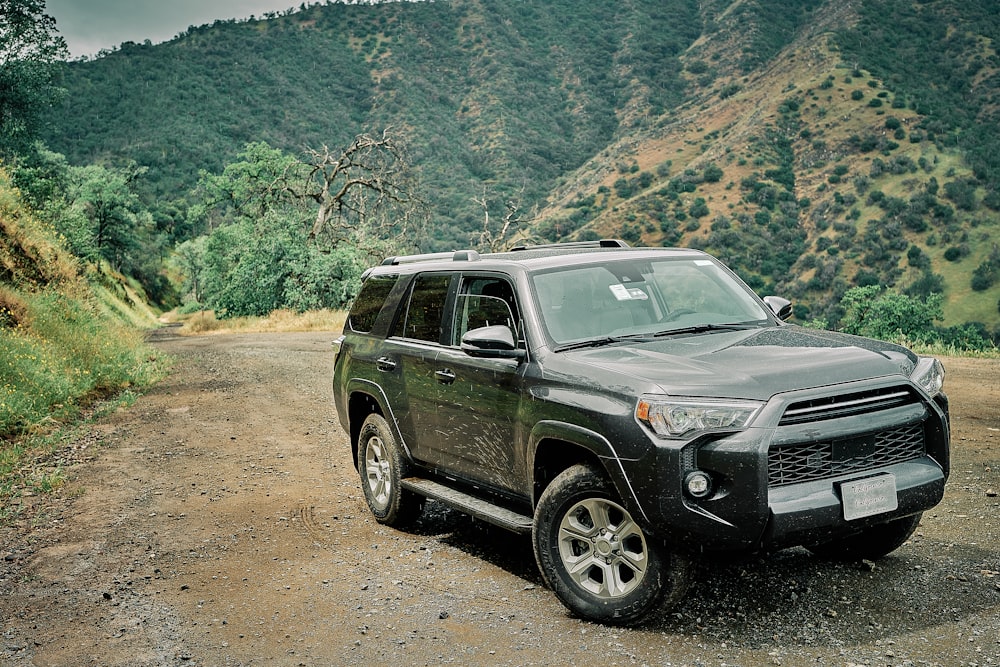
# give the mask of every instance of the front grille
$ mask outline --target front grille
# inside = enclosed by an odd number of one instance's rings
[[[873,469],[922,457],[925,453],[924,427],[922,423],[916,423],[867,436],[844,440],[786,444],[769,448],[768,459],[769,485],[773,487],[834,477],[845,474]]]
[[[784,426],[818,421],[848,416],[853,416],[920,402],[919,397],[907,386],[896,386],[855,393],[830,396],[793,403],[785,410],[779,425]]]

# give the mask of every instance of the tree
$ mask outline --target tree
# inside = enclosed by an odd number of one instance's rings
[[[297,187],[289,183],[288,189],[297,197],[314,201],[318,207],[308,238],[313,241],[325,236],[335,245],[349,239],[363,250],[377,256],[381,247],[400,247],[400,241],[415,233],[413,227],[423,225],[424,205],[415,194],[416,186],[403,146],[386,128],[380,137],[361,134],[345,149],[333,151],[324,145],[320,150],[307,149],[305,164],[310,167],[304,181]]]
[[[150,214],[142,206],[136,191],[137,180],[146,172],[146,168],[133,164],[121,169],[114,169],[96,165],[72,168],[74,182],[71,191],[72,208],[82,214],[89,223],[88,234],[93,254],[87,259],[105,259],[116,269],[121,269],[129,259],[134,259],[139,239],[151,233],[152,222]]]
[[[483,195],[479,198],[472,199],[483,208],[484,218],[483,227],[474,243],[477,247],[492,252],[500,252],[511,237],[517,236],[515,230],[531,222],[534,216],[526,220],[521,217],[521,205],[519,197],[511,198],[503,198],[504,214],[498,226],[491,223],[489,206],[490,200],[487,186],[483,186]],[[519,194],[523,194],[525,188],[522,188]]]
[[[974,291],[984,291],[992,287],[1000,276],[1000,247],[994,245],[990,255],[974,270],[971,282],[971,286]]]
[[[878,285],[851,288],[845,293],[841,303],[846,313],[841,321],[841,330],[847,333],[892,341],[927,342],[935,338],[934,321],[943,319],[943,295],[933,293],[923,300],[889,291]]]
[[[360,134],[349,147],[337,152],[328,148],[307,151],[303,159],[293,158],[264,143],[248,144],[235,163],[227,165],[220,175],[202,174],[198,193],[207,202],[198,214],[208,222],[210,231],[203,242],[183,245],[178,263],[186,281],[185,290],[198,302],[214,308],[219,317],[263,315],[280,308],[306,309],[344,307],[359,289],[361,272],[375,258],[379,259],[413,243],[415,225],[421,222],[422,208],[400,143],[386,131],[378,138]]]
[[[45,0],[0,0],[0,156],[19,153],[35,138],[44,110],[59,98],[62,91],[57,85],[61,62],[69,55],[65,40],[57,35],[54,18],[44,13]]]
[[[218,175],[202,172],[199,181],[197,197],[201,199],[207,224],[210,230],[236,217],[258,218],[277,208],[293,204],[297,201],[288,190],[287,182],[300,180],[304,175],[301,161],[272,147],[265,142],[248,143],[238,155],[239,160],[225,166],[222,173]]]

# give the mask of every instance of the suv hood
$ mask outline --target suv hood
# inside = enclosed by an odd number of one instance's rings
[[[825,331],[806,329],[791,324],[763,329],[682,336],[624,346],[614,346],[566,353],[571,360],[635,379],[642,379],[658,385],[662,392],[669,394],[766,400],[777,393],[892,375],[910,376],[918,357],[905,348],[881,341]]]

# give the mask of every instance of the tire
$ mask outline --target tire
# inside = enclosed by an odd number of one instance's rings
[[[922,514],[912,515],[866,528],[859,532],[846,537],[812,545],[807,545],[807,549],[816,555],[827,559],[844,561],[869,560],[876,560],[892,552],[905,543],[914,532],[919,524]]]
[[[590,465],[575,465],[557,476],[541,495],[535,513],[532,535],[537,564],[547,584],[570,611],[586,620],[615,625],[634,625],[662,601],[673,605],[684,595],[690,583],[690,563],[647,537],[618,500],[607,479]]]
[[[420,515],[423,508],[424,498],[418,494],[403,489],[400,482],[407,474],[407,463],[386,421],[380,414],[370,414],[362,425],[358,440],[358,469],[366,502],[375,518],[379,523],[395,527],[404,527],[413,523]]]

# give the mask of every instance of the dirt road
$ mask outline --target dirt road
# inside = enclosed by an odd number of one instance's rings
[[[100,420],[86,437],[66,445],[68,483],[55,496],[26,497],[19,521],[0,531],[0,665],[462,665],[655,665],[659,666],[788,665],[1000,665],[1000,361],[947,359],[947,389],[953,405],[953,473],[944,502],[927,515],[913,540],[879,563],[832,564],[795,549],[761,561],[707,566],[681,608],[656,614],[642,627],[625,631],[572,619],[540,580],[528,541],[433,505],[413,532],[383,528],[370,520],[329,395],[331,334],[268,334],[183,338],[159,332],[156,344],[179,358],[172,375],[130,408]]]

